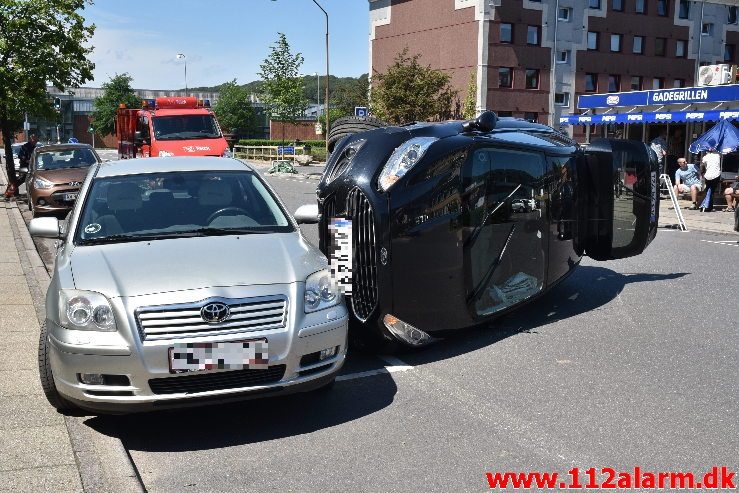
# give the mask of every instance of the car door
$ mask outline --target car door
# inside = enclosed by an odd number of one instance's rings
[[[546,221],[542,209],[544,201],[543,179],[545,164],[544,153],[491,146],[482,146],[473,149],[464,168],[463,175],[464,196],[463,201],[464,253],[468,304],[475,317],[484,317],[528,299],[543,289],[546,275]],[[530,207],[513,207],[516,201],[530,204]]]

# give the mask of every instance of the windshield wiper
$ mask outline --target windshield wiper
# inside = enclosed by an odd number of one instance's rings
[[[272,232],[273,231],[258,230],[246,228],[225,228],[205,227],[197,229],[185,232],[185,233],[189,233],[200,234],[204,236],[217,235],[224,235],[247,234],[263,234]]]
[[[116,234],[98,238],[90,238],[81,240],[80,245],[89,245],[120,242],[133,241],[143,241],[155,239],[161,239],[162,235],[155,235],[151,234],[141,235]]]

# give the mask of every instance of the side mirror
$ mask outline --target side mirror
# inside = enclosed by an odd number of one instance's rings
[[[299,207],[296,211],[294,215],[295,219],[298,224],[313,224],[318,223],[319,219],[319,212],[317,204],[312,204],[308,205],[303,205]]]
[[[60,231],[60,223],[58,219],[54,217],[43,217],[32,219],[29,224],[29,231],[32,236],[46,238],[61,239],[63,236]]]

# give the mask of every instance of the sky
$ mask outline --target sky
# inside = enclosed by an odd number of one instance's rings
[[[94,5],[88,5],[82,12],[88,22],[97,25],[91,43],[94,49],[90,57],[95,64],[94,79],[83,85],[96,88],[116,74],[127,72],[133,77],[132,87],[139,89],[179,89],[185,87],[185,67],[182,59],[177,60],[177,53],[185,54],[187,64],[187,87],[212,86],[235,79],[241,84],[258,79],[259,66],[269,53],[280,32],[286,35],[293,53],[301,52],[305,59],[300,71],[305,75],[325,74],[325,16],[312,0],[95,0]],[[368,0],[317,0],[329,15],[330,47],[330,75],[355,77],[368,72]]]

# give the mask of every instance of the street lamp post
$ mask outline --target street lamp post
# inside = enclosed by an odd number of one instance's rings
[[[184,54],[180,53],[178,54],[177,55],[177,59],[183,59],[184,61],[184,65],[185,85],[185,94],[186,96],[188,92],[187,81],[187,70],[186,57]]]
[[[317,81],[317,118],[319,118],[321,113],[320,98],[320,77],[317,72],[314,72],[315,77],[316,75]]]
[[[325,138],[327,155],[328,157],[328,134],[330,127],[330,110],[329,89],[330,85],[329,56],[329,18],[328,14],[316,0],[312,0],[314,4],[319,7],[325,16],[326,24],[325,42],[326,52],[326,82],[325,99],[324,97],[326,108],[326,140]]]

